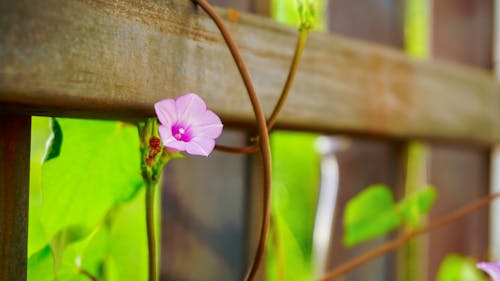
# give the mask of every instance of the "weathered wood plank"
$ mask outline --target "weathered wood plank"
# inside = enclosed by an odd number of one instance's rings
[[[176,96],[185,92],[199,92],[228,125],[253,125],[253,114],[240,79],[230,55],[213,23],[189,1],[125,0],[121,1],[101,0],[63,1],[5,0],[0,3],[0,100],[2,111],[26,112],[31,114],[110,118],[133,118],[152,114],[152,104],[161,98]],[[343,132],[402,138],[415,137],[462,140],[490,143],[500,142],[500,89],[489,72],[457,65],[413,61],[400,52],[384,47],[324,34],[313,34],[308,42],[296,83],[277,126],[328,132]],[[256,16],[242,15],[238,23],[228,23],[247,61],[266,111],[270,112],[285,78],[295,40],[295,30]]]
[[[247,155],[231,155],[215,151],[209,158],[193,157],[188,157],[182,161],[172,161],[165,170],[162,191],[163,197],[162,210],[163,226],[161,242],[162,247],[161,270],[161,280],[201,281],[208,280],[230,281],[237,280],[242,280],[246,270],[246,216],[245,209],[246,181],[246,173]],[[246,135],[242,132],[232,131],[223,135],[224,141],[238,145],[245,145]]]
[[[29,165],[31,120],[31,116],[4,115],[0,115],[0,281],[20,280],[26,280],[27,260],[28,205],[29,191]]]

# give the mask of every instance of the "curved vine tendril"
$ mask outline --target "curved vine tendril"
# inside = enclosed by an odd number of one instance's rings
[[[266,239],[270,221],[270,207],[271,185],[271,157],[268,130],[264,113],[250,76],[249,72],[236,44],[230,34],[222,19],[208,2],[204,0],[192,0],[196,3],[209,15],[217,26],[223,37],[227,45],[236,64],[245,85],[256,118],[259,141],[258,144],[263,163],[263,203],[263,209],[262,224],[260,232],[259,239],[255,256],[246,275],[245,280],[253,280],[256,274],[264,256]]]

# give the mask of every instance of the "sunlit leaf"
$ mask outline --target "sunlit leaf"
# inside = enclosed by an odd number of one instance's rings
[[[90,230],[100,221],[111,207],[127,201],[134,196],[141,185],[137,129],[133,126],[119,122],[67,119],[57,119],[62,130],[63,138],[60,155],[57,157],[45,162],[42,168],[42,185],[41,220],[47,235],[51,237],[61,230],[70,226],[78,225]]]
[[[105,268],[106,281],[125,281],[146,280],[148,269],[147,240],[145,226],[144,189],[139,193],[134,200],[127,203],[117,210],[113,215],[112,220],[112,224],[110,225]],[[157,225],[156,229],[160,229]]]
[[[449,254],[442,262],[437,275],[436,281],[486,281],[488,280],[485,276],[480,270],[476,268],[476,261],[471,258],[456,254]]]
[[[50,238],[46,234],[40,216],[42,206],[41,167],[46,147],[46,143],[51,134],[50,123],[50,118],[44,117],[32,117],[30,164],[30,182],[29,205],[28,238],[28,257],[30,257],[48,244]]]
[[[358,194],[347,203],[344,214],[344,237],[343,241],[346,246],[352,246],[358,243],[377,237],[397,228],[401,222],[401,217],[397,211],[392,192],[387,186],[381,185],[373,185],[368,187]]]
[[[52,253],[50,246],[46,246],[37,252],[31,255],[28,260],[28,268],[27,277],[28,281],[53,281],[55,276],[54,267],[54,261]]]

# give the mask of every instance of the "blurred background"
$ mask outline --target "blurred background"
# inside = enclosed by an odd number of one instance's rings
[[[426,143],[360,138],[349,136],[325,136],[279,131],[272,134],[273,168],[273,213],[265,266],[260,275],[259,280],[309,280],[393,238],[403,231],[396,231],[382,237],[348,248],[342,244],[343,234],[342,219],[346,202],[367,186],[377,183],[389,185],[398,199],[408,193],[408,178],[437,187],[437,199],[426,221],[431,221],[489,193],[493,184],[498,188],[499,180],[494,184],[493,149],[478,145],[461,146],[442,143]],[[189,159],[172,163],[166,173],[163,197],[163,238],[162,280],[239,280],[243,276],[254,251],[260,225],[261,197],[258,175],[258,161],[255,157],[226,155],[218,152],[209,159]],[[398,49],[417,59],[428,60],[440,60],[467,65],[493,71],[494,0],[325,0],[318,2],[319,12],[317,30]],[[455,253],[477,260],[500,259],[497,241],[490,245],[496,223],[490,223],[488,207],[454,223],[415,240],[408,245],[366,263],[338,280],[435,280],[442,262],[447,255]],[[242,12],[256,14],[291,24],[297,20],[292,7],[295,1],[261,0],[215,0],[210,3]],[[244,144],[248,136],[243,132],[225,133],[223,143]],[[198,177],[189,177],[194,172]]]

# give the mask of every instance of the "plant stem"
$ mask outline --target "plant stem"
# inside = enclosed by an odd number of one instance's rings
[[[157,258],[156,249],[155,229],[154,208],[155,198],[154,194],[156,186],[158,185],[148,182],[146,184],[145,204],[146,206],[146,216],[147,232],[148,254],[148,281],[157,281],[157,263],[156,256]]]
[[[287,78],[279,98],[275,106],[271,115],[267,120],[267,126],[268,132],[272,130],[283,107],[285,103],[296,75],[296,74],[302,55],[309,32],[310,31],[305,30],[301,30],[298,34],[297,42],[295,48],[294,54]],[[215,149],[221,151],[229,153],[246,154],[253,153],[259,150],[257,144],[247,146],[243,147],[233,147],[221,145],[216,145]]]
[[[236,44],[232,38],[228,30],[223,21],[210,4],[204,0],[192,0],[200,5],[203,9],[212,19],[217,26],[225,41],[237,66],[246,88],[256,118],[259,140],[260,151],[263,163],[263,208],[262,225],[259,238],[259,241],[254,259],[253,259],[247,274],[244,280],[253,280],[256,274],[264,255],[266,238],[269,226],[270,218],[271,175],[271,163],[270,144],[267,126],[265,116],[259,99],[256,93],[247,68]]]
[[[488,205],[492,201],[500,196],[500,193],[493,193],[483,198],[473,202],[458,210],[435,221],[420,229],[398,237],[379,247],[337,267],[323,275],[319,280],[320,281],[332,280],[361,265],[405,243],[415,237],[429,232],[449,224],[479,209]]]
[[[305,30],[300,30],[298,36],[294,54],[292,61],[287,78],[278,101],[274,108],[273,112],[267,122],[268,130],[272,130],[278,117],[278,116],[282,109],[285,103],[289,93],[295,77],[302,55],[309,32]]]
[[[82,268],[81,269],[80,267],[79,272],[84,275],[88,278],[93,281],[98,281],[97,277],[96,277],[86,270]]]

